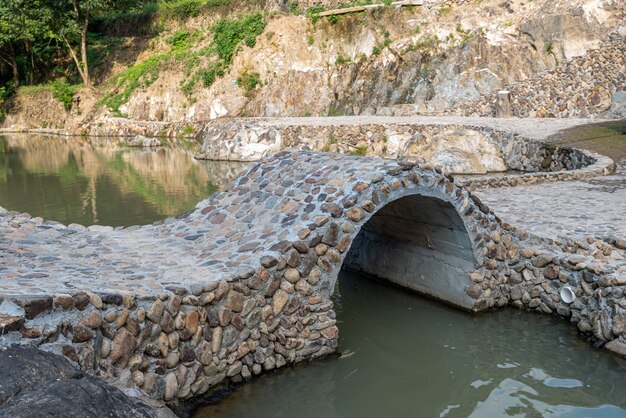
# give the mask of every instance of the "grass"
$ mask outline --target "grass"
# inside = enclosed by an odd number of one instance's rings
[[[339,52],[336,58],[335,63],[337,65],[342,65],[347,64],[351,62],[351,59],[345,55],[344,54],[343,52]]]
[[[335,117],[338,116],[342,116],[344,113],[338,108],[333,105],[330,105],[327,114],[327,116]]]
[[[188,136],[193,134],[194,132],[194,130],[193,125],[189,124],[190,125],[186,125],[178,132],[178,136]]]
[[[189,32],[185,30],[176,31],[164,41],[172,48],[168,52],[154,56],[138,63],[121,72],[110,80],[110,89],[97,104],[108,108],[117,116],[125,116],[120,112],[120,107],[127,102],[137,89],[145,89],[154,83],[158,79],[161,68],[168,63],[184,64],[189,71],[201,65],[201,57],[207,58],[216,57],[204,67],[198,70],[189,78],[182,81],[180,87],[184,94],[191,97],[200,80],[205,88],[211,87],[217,78],[223,76],[230,65],[232,58],[241,42],[251,47],[256,44],[256,39],[265,29],[266,23],[261,13],[254,12],[237,19],[221,18],[210,29],[214,37],[210,47],[195,49],[203,34],[199,31]],[[244,89],[248,92],[252,91],[260,81],[253,77],[243,80]]]
[[[367,152],[367,146],[365,145],[361,146],[359,146],[354,149],[351,153],[352,155],[361,156],[365,156]]]
[[[19,93],[26,95],[34,95],[43,92],[50,92],[53,98],[59,101],[67,111],[71,110],[73,98],[78,91],[84,86],[80,85],[70,85],[63,79],[58,79],[48,84],[26,86],[19,87]]]

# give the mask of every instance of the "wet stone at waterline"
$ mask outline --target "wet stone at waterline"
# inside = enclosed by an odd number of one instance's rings
[[[568,324],[557,319],[508,309],[478,316],[469,315],[352,272],[341,272],[336,300],[337,319],[341,329],[338,350],[341,356],[282,370],[237,388],[224,399],[197,409],[192,418],[227,418],[243,416],[251,418],[318,418],[406,417],[491,418],[509,416],[558,418],[620,418],[626,416],[626,400],[622,389],[626,383],[626,364],[608,353],[590,348]]]

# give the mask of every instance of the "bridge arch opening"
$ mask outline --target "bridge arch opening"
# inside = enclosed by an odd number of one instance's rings
[[[361,228],[343,262],[343,268],[360,272],[387,280],[398,285],[440,300],[460,308],[470,310],[476,301],[464,291],[472,283],[467,274],[474,271],[477,263],[469,234],[462,219],[455,208],[451,203],[435,197],[414,194],[403,197],[389,203],[374,214]]]

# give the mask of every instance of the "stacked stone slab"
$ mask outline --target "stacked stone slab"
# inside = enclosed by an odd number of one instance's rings
[[[613,39],[607,42],[597,49],[589,52],[585,56],[576,57],[562,66],[538,74],[524,81],[519,82],[507,88],[510,92],[513,115],[517,117],[555,117],[559,118],[576,117],[587,117],[604,113],[611,108],[613,95],[626,91],[626,38],[615,34]],[[459,115],[476,116],[495,116],[496,92],[472,101],[453,107],[451,113]]]
[[[626,266],[602,262],[597,255],[624,252],[609,243],[594,244],[594,249],[569,242],[552,243],[535,239],[501,220],[451,176],[426,165],[307,151],[281,152],[258,163],[240,176],[227,190],[200,202],[194,211],[152,226],[113,229],[68,227],[8,211],[0,215],[0,345],[27,344],[61,354],[92,374],[117,377],[123,385],[136,387],[154,398],[174,403],[200,395],[221,382],[242,382],[266,371],[333,353],[337,347],[338,330],[331,298],[339,270],[363,226],[384,207],[409,196],[426,196],[450,206],[458,214],[470,243],[473,265],[457,283],[470,302],[465,308],[480,311],[511,304],[523,308],[560,316],[576,324],[583,333],[617,351],[626,347],[624,320],[626,305]],[[559,292],[567,283],[579,297],[572,305],[560,301]],[[427,245],[433,253],[439,252],[438,241]],[[141,265],[131,264],[141,257]],[[37,284],[45,293],[37,293]]]

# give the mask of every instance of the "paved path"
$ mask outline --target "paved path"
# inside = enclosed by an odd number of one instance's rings
[[[272,126],[322,126],[345,125],[388,124],[433,125],[464,125],[486,127],[506,131],[518,133],[528,138],[544,140],[562,130],[592,123],[604,122],[606,120],[581,118],[571,119],[527,118],[498,118],[476,117],[446,116],[417,116],[395,117],[371,116],[341,116],[337,117],[308,117],[286,118],[252,118],[261,125],[265,121]]]
[[[614,175],[593,178],[585,180],[481,190],[476,193],[496,214],[512,224],[523,228],[536,235],[551,238],[578,238],[584,236],[626,238],[626,161],[623,161]]]

